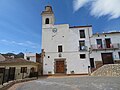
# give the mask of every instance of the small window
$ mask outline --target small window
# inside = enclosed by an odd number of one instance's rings
[[[58,47],[58,52],[62,52],[62,45],[61,45],[59,46]]]
[[[30,60],[30,57],[27,57],[27,60]]]
[[[35,68],[33,66],[30,71],[31,72],[35,72]]]
[[[0,68],[0,73],[4,73],[5,68]]]
[[[82,50],[86,50],[85,45],[85,41],[83,40],[81,41],[79,41],[79,49]]]
[[[102,39],[96,39],[97,45],[98,50],[99,49],[102,48]]]
[[[84,54],[80,54],[80,58],[83,59],[87,58],[86,57],[86,55]]]
[[[49,24],[49,18],[46,18],[45,24]]]
[[[21,67],[21,73],[27,73],[27,67]]]
[[[79,31],[80,35],[80,38],[85,38],[85,30],[81,30]]]

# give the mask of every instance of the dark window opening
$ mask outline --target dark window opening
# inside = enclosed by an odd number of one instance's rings
[[[0,68],[0,73],[4,73],[5,68]]]
[[[84,39],[83,41],[79,41],[79,49],[82,50],[86,50],[85,43]]]
[[[83,59],[87,58],[86,57],[86,55],[84,54],[80,54],[80,58]]]
[[[9,73],[8,80],[11,81],[9,80],[14,80],[15,78],[15,72],[16,68],[14,67],[9,67]]]
[[[111,48],[112,47],[111,40],[110,38],[106,38],[105,40],[106,48]]]
[[[62,52],[62,45],[61,45],[59,46],[58,47],[58,52]]]
[[[102,39],[96,39],[97,44],[97,48],[102,48]]]
[[[27,73],[27,67],[21,67],[21,73]]]
[[[80,38],[85,38],[85,31],[83,30],[78,31],[80,32]]]
[[[46,18],[45,24],[49,24],[49,18]]]
[[[35,72],[35,68],[33,66],[30,71],[31,72]]]
[[[27,57],[27,60],[30,60],[30,57]]]

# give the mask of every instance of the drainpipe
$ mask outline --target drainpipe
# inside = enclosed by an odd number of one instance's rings
[[[90,45],[88,53],[89,59],[89,65],[90,63],[90,56],[91,52],[90,47],[91,49],[91,43],[90,36],[89,27],[88,30],[89,42]],[[91,66],[88,66],[88,72],[90,76],[91,74]]]

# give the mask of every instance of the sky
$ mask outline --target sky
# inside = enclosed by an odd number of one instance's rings
[[[29,52],[36,53],[40,53],[41,51],[41,36],[42,26],[41,19],[41,15],[40,15],[46,5],[48,5],[48,4],[52,6],[55,16],[55,24],[69,24],[70,26],[87,25],[92,25],[93,29],[93,33],[98,33],[114,31],[120,31],[120,0],[0,0],[0,53],[9,53],[7,52],[16,53],[22,52],[24,53]]]

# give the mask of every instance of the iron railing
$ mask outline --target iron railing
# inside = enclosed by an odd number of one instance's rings
[[[119,49],[120,48],[120,44],[116,43],[112,44],[103,44],[91,45],[91,47],[93,50],[96,49],[100,50],[103,49]]]
[[[87,46],[79,46],[78,49],[79,47],[79,51],[87,51],[87,49],[88,51]]]

